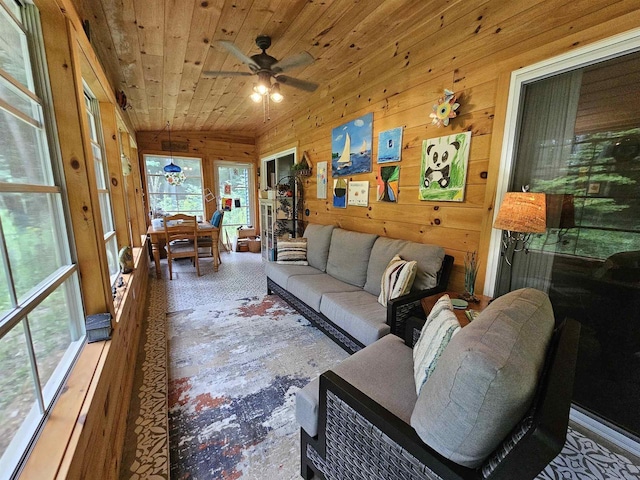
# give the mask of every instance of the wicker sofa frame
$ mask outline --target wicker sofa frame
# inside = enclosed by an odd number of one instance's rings
[[[438,293],[446,291],[454,259],[451,255],[445,255],[441,268],[438,273],[436,286],[430,289],[423,290],[399,297],[388,302],[386,323],[390,326],[390,332],[404,338],[405,328],[407,320],[421,310],[420,302],[422,298]],[[349,353],[354,353],[365,346],[322,314],[309,307],[303,302],[267,276],[267,294],[275,293]]]
[[[556,330],[548,351],[545,365],[532,406],[511,433],[479,469],[463,467],[441,456],[421,441],[414,429],[330,370],[320,376],[320,402],[318,416],[318,435],[313,439],[301,427],[301,474],[304,479],[321,478],[336,480],[351,478],[392,479],[503,480],[521,480],[534,479],[561,450],[566,439],[577,353],[580,325],[574,320],[566,319]]]

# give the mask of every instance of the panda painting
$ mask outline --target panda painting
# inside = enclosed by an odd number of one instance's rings
[[[426,152],[427,168],[424,173],[424,184],[425,188],[429,188],[431,182],[436,181],[442,188],[446,188],[450,184],[451,164],[457,151],[460,147],[459,141],[454,141],[449,144],[437,145],[432,144],[428,145]]]
[[[419,196],[420,200],[444,201],[463,201],[471,132],[465,132],[423,141],[421,177],[420,181]]]

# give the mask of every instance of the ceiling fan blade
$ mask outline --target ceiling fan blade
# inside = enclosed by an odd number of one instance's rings
[[[257,70],[261,67],[252,59],[248,56],[243,53],[234,43],[227,41],[222,40],[217,43],[222,46],[228,50],[228,51],[234,55],[244,63],[248,65],[253,70]]]
[[[308,65],[314,62],[316,60],[309,53],[305,51],[295,55],[287,57],[273,64],[271,68],[273,72],[278,73],[286,71],[294,68]]]
[[[228,77],[247,76],[251,76],[254,74],[250,72],[228,71],[203,71],[202,74],[206,77]]]
[[[285,85],[292,86],[292,87],[311,92],[315,91],[318,87],[318,84],[311,82],[298,79],[284,75],[278,75],[274,78],[279,82]]]

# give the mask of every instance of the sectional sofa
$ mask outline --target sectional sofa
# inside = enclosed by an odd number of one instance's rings
[[[346,350],[353,353],[374,342],[389,333],[394,333],[403,338],[406,320],[420,305],[421,298],[446,290],[454,258],[446,254],[442,247],[347,230],[329,225],[309,224],[304,233],[307,245],[307,265],[267,263],[266,268],[268,294],[276,293]],[[407,261],[417,261],[417,273],[410,293],[389,301],[385,308],[378,302],[383,274],[390,261],[397,254]]]

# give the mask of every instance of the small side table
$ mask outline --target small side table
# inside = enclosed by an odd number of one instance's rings
[[[421,302],[425,317],[427,316],[435,304],[443,295],[448,294],[451,299],[455,299],[460,298],[460,294],[456,292],[448,291],[436,294],[423,298]],[[492,299],[491,297],[481,295],[477,295],[479,302],[469,302],[467,309],[482,311],[488,306]],[[469,322],[465,312],[466,309],[454,309],[454,312],[462,327],[466,326]]]

